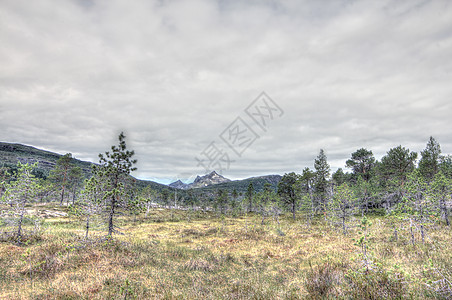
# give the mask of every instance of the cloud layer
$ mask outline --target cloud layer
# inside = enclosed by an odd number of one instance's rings
[[[222,175],[232,178],[296,171],[311,166],[320,148],[324,148],[333,168],[341,167],[354,150],[365,146],[380,158],[390,148],[401,144],[415,151],[423,150],[430,134],[437,139],[446,153],[452,153],[452,133],[449,120],[452,109],[452,5],[447,1],[330,1],[328,5],[319,1],[200,1],[96,1],[92,0],[40,1],[5,0],[0,2],[0,140],[28,144],[62,153],[71,152],[78,158],[96,161],[97,154],[110,148],[121,130],[127,134],[129,147],[136,151],[139,164],[135,176],[164,182],[202,172],[195,159],[214,140],[234,161]],[[218,136],[239,116],[245,116],[243,111],[264,90],[284,111],[284,115],[270,122],[266,131],[238,158]]]

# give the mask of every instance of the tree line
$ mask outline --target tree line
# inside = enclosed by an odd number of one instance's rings
[[[305,168],[299,173],[293,172],[284,174],[276,190],[267,183],[261,191],[256,191],[251,182],[246,192],[240,194],[235,190],[218,189],[216,193],[202,194],[189,190],[180,192],[168,189],[157,191],[148,186],[140,188],[130,173],[135,170],[134,152],[127,149],[125,137],[122,132],[118,138],[119,144],[99,156],[99,164],[95,165],[89,178],[85,178],[81,169],[75,165],[71,154],[66,154],[59,159],[47,179],[35,177],[33,170],[38,166],[18,163],[16,170],[0,169],[0,194],[4,207],[1,217],[14,225],[15,230],[11,233],[19,244],[24,238],[22,223],[26,215],[26,206],[33,202],[53,200],[69,207],[70,212],[84,219],[87,239],[92,219],[103,218],[108,238],[119,231],[114,220],[120,214],[126,213],[135,216],[144,213],[146,217],[155,205],[196,210],[212,210],[222,215],[238,216],[251,213],[261,215],[263,225],[267,218],[273,218],[278,222],[279,214],[288,211],[293,219],[304,218],[308,227],[314,218],[320,217],[342,228],[342,232],[346,235],[350,218],[356,215],[364,216],[370,213],[382,213],[391,218],[402,218],[409,221],[411,227],[420,229],[424,240],[425,227],[434,222],[443,222],[449,227],[452,178],[452,159],[450,155],[442,155],[439,143],[431,136],[425,148],[420,154],[419,163],[417,153],[401,146],[390,149],[380,161],[376,160],[371,150],[361,148],[352,153],[345,166],[349,171],[345,172],[341,167],[332,173],[324,149],[320,150],[312,168]]]

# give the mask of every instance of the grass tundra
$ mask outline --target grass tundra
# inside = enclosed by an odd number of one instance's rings
[[[326,298],[349,299],[451,299],[452,242],[451,229],[443,224],[432,224],[428,229],[428,235],[424,245],[415,231],[416,244],[412,245],[410,229],[403,220],[391,220],[383,216],[369,216],[372,226],[368,227],[366,256],[358,242],[363,233],[357,226],[360,222],[358,217],[349,224],[348,236],[344,236],[341,229],[321,218],[314,219],[309,226],[300,214],[294,222],[291,215],[283,216],[278,221],[266,219],[263,225],[261,216],[250,214],[237,217],[219,216],[212,212],[174,211],[155,209],[147,216],[123,216],[118,221],[123,235],[115,235],[113,240],[105,240],[104,223],[93,227],[85,241],[84,220],[73,217],[52,217],[44,219],[44,232],[30,236],[28,243],[18,246],[3,235],[0,244],[0,299],[319,299]],[[48,205],[29,209],[61,210],[60,206]],[[394,225],[398,228],[397,241],[394,235]],[[28,223],[29,231],[34,224]],[[4,223],[0,229],[6,228]]]

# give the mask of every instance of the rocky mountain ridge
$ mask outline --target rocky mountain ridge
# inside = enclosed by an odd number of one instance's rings
[[[212,172],[203,176],[197,176],[193,183],[188,184],[184,183],[180,180],[177,181],[170,184],[169,185],[170,187],[184,190],[188,189],[205,187],[222,183],[230,182],[231,180],[222,176],[214,171],[212,171]]]

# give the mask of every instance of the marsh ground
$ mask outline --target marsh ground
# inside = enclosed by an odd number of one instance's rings
[[[0,242],[0,299],[9,299],[302,299],[309,298],[378,299],[427,298],[450,299],[450,287],[444,279],[451,280],[452,258],[452,240],[451,229],[439,224],[432,225],[424,245],[416,232],[416,245],[411,244],[409,231],[405,223],[399,223],[398,241],[394,241],[393,224],[384,216],[371,216],[369,247],[370,270],[363,267],[363,254],[353,240],[360,236],[359,229],[353,226],[360,220],[352,221],[348,236],[343,236],[340,229],[330,225],[321,218],[314,220],[309,227],[301,216],[294,222],[289,216],[282,216],[279,223],[267,218],[262,226],[260,216],[221,217],[213,213],[162,210],[157,208],[147,217],[122,217],[117,220],[123,234],[109,241],[102,238],[104,234],[100,225],[90,232],[90,241],[84,241],[83,221],[72,217],[46,218],[44,234],[25,245],[18,246],[10,241]],[[39,209],[62,210],[57,205]]]

